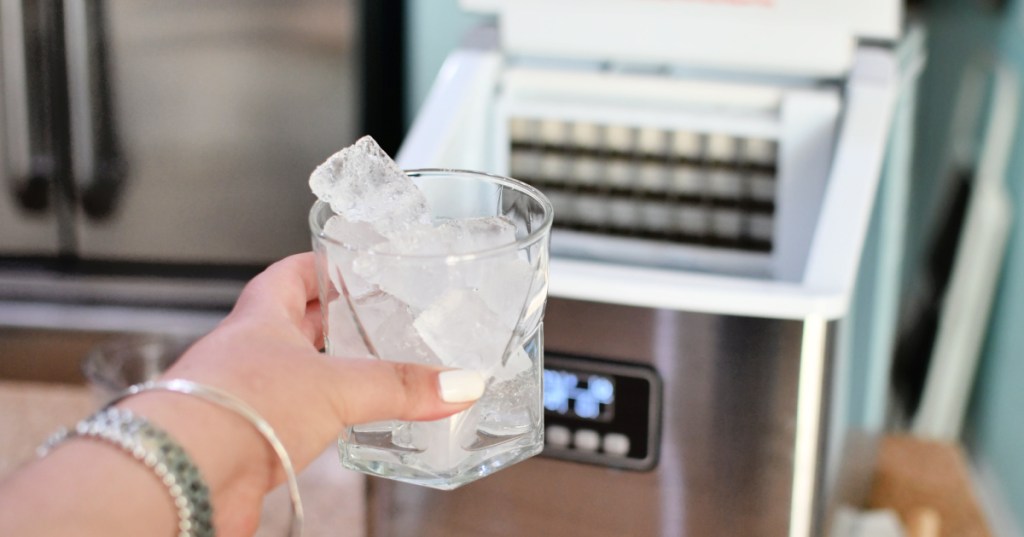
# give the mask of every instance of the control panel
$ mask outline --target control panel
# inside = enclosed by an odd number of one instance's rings
[[[662,392],[662,383],[656,371],[647,365],[546,352],[543,378],[545,417],[545,456],[624,469],[644,471],[653,469],[657,465],[660,443]]]

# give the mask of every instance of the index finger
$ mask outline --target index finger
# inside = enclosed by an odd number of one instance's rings
[[[312,252],[307,252],[290,256],[271,265],[247,284],[236,303],[235,312],[244,314],[267,315],[283,315],[290,321],[297,325],[301,324],[306,315],[308,303],[318,298],[318,285],[315,267],[315,258]]]

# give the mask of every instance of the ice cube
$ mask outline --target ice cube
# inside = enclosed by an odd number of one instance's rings
[[[370,336],[380,357],[388,361],[412,363],[430,365],[441,365],[441,361],[435,354],[424,342],[412,325],[413,319],[406,313],[390,317]]]
[[[388,241],[377,246],[373,251],[393,255],[454,255],[474,253],[514,243],[516,230],[515,226],[507,217],[495,216],[491,217],[477,217],[440,220],[436,226],[415,225],[388,234]]]
[[[498,437],[519,435],[527,432],[537,420],[540,402],[538,387],[535,374],[534,363],[529,353],[522,347],[517,347],[511,354],[506,364],[494,372],[493,378],[485,394],[475,405],[479,410],[481,418],[479,429],[488,435]]]
[[[516,226],[509,218],[502,216],[450,219],[440,222],[437,227],[439,231],[448,236],[448,239],[452,246],[451,253],[462,254],[478,252],[514,243],[516,239]]]
[[[515,243],[515,226],[505,217],[473,218],[445,220],[435,226],[415,226],[391,235],[390,240],[379,244],[353,261],[353,271],[366,281],[372,283],[418,310],[424,310],[436,302],[446,291],[456,288],[478,289],[486,304],[494,311],[502,314],[509,326],[513,325],[522,308],[523,298],[513,299],[510,306],[508,297],[524,294],[531,277],[529,266],[519,260],[513,251],[500,255],[489,254],[480,258],[449,263],[443,257],[423,258],[419,256],[438,256],[467,254]]]
[[[385,292],[397,298],[420,312],[435,302],[447,289],[450,275],[448,267],[442,263],[414,258],[406,258],[377,255],[373,253],[366,253],[356,258],[352,264],[352,271],[365,281],[370,282]]]
[[[519,375],[528,371],[533,367],[533,362],[529,356],[522,347],[517,347],[511,354],[509,358],[504,365],[499,365],[493,369],[491,375],[496,383],[500,383],[512,380]]]
[[[536,272],[527,261],[513,254],[480,259],[460,267],[453,277],[465,288],[474,290],[489,310],[495,314],[500,321],[501,326],[511,329],[516,327],[526,307],[527,297]]]
[[[517,327],[516,335],[517,339],[526,335],[520,331],[532,331],[538,326],[545,309],[548,285],[548,276],[546,272],[531,267],[532,282],[526,295],[524,308]],[[534,261],[540,266],[547,266],[547,251],[539,251],[540,258]],[[512,342],[517,345],[521,343],[519,340]]]
[[[378,291],[373,294],[355,299],[353,303],[355,312],[359,322],[378,356],[389,361],[438,365],[442,363],[430,348],[426,345],[413,327],[414,317],[408,305],[386,293]]]
[[[320,200],[330,204],[333,211],[352,222],[369,222],[381,233],[403,228],[415,223],[428,224],[430,219],[425,196],[389,156],[368,136],[364,136],[354,144],[337,152],[316,168],[309,178],[310,187]]]
[[[387,239],[377,231],[371,223],[363,221],[352,221],[340,215],[333,215],[324,225],[324,235],[334,241],[351,249],[368,249],[383,242]]]
[[[464,289],[452,289],[417,317],[413,325],[423,340],[446,366],[487,372],[500,365],[506,347],[512,335],[512,328],[505,325],[497,315],[491,311],[475,291]]]
[[[328,261],[328,274],[333,285],[341,296],[359,296],[368,294],[376,290],[374,285],[352,270],[352,262],[359,253],[359,249],[366,249],[385,240],[368,222],[352,222],[339,215],[335,215],[325,223],[323,232],[332,242],[324,242]]]
[[[328,354],[336,356],[355,357],[367,357],[371,355],[361,335],[356,321],[348,304],[344,298],[339,298],[328,302],[326,323],[327,349]]]
[[[513,382],[509,381],[494,385],[490,389],[488,394],[476,404],[482,417],[477,429],[493,437],[503,437],[523,435],[536,423],[536,404],[531,404],[536,398],[535,383],[529,381],[519,382]]]
[[[424,422],[410,422],[410,427],[405,440],[418,449],[426,449],[416,459],[430,470],[441,473],[452,471],[465,462],[471,455],[467,448],[475,442],[480,418],[480,410],[474,406],[448,418]]]

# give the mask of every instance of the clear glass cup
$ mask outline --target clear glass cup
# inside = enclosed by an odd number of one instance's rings
[[[455,219],[502,216],[515,226],[515,241],[501,246],[474,247],[471,238],[455,235],[456,254],[441,247],[414,255],[391,254],[387,248],[358,246],[355,238],[346,243],[325,236],[324,227],[334,214],[329,205],[318,201],[309,213],[313,246],[316,257],[327,354],[344,357],[367,356],[389,361],[417,363],[481,371],[487,380],[485,394],[469,409],[449,418],[430,422],[389,421],[351,427],[338,439],[342,462],[346,467],[374,475],[445,490],[453,489],[539,453],[543,446],[542,372],[543,368],[543,317],[547,293],[551,204],[537,189],[512,179],[475,172],[447,170],[413,170],[407,172],[427,198],[435,223]]]
[[[119,337],[106,341],[91,349],[82,361],[82,371],[98,405],[103,406],[132,385],[155,379],[170,367],[187,349],[195,339],[179,336],[156,334],[139,334]]]

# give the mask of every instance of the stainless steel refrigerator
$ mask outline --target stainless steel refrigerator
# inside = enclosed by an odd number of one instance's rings
[[[149,0],[1,0],[0,11],[2,77],[0,123],[0,298],[111,300],[230,304],[238,282],[274,259],[309,248],[306,214],[313,200],[305,182],[317,163],[367,131],[387,142],[401,136],[401,2],[228,0],[167,2]],[[110,276],[167,282],[181,277],[229,281],[229,289],[219,294],[193,285],[181,285],[176,292],[146,298],[146,292],[164,284],[142,285],[121,295],[90,287],[89,281]]]

